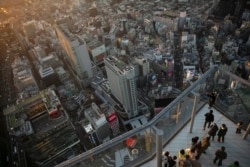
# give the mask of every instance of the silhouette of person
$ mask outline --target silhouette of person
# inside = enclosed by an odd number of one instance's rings
[[[227,158],[227,153],[225,151],[225,147],[223,146],[215,152],[215,157],[213,161],[214,164],[216,164],[216,161],[219,160],[218,162],[218,166],[222,166],[222,161]]]
[[[195,145],[195,143],[196,145],[199,139],[199,137],[197,136],[193,137],[191,140],[192,144],[191,148],[193,148]]]
[[[169,157],[169,161],[168,162],[169,166],[167,167],[172,167],[176,166],[176,162],[177,158],[176,156],[171,157],[170,155]]]
[[[212,93],[206,95],[209,97],[209,108],[211,108],[214,104],[216,99],[217,93],[216,92],[212,92]]]
[[[203,126],[203,130],[205,130],[207,124],[208,124],[208,128],[209,128],[211,124],[214,120],[213,110],[210,110],[210,112],[208,112],[204,115],[205,117],[205,121]]]
[[[214,140],[214,136],[215,136],[219,128],[218,127],[216,123],[213,123],[215,124],[211,125],[210,130],[208,132],[209,137],[213,139],[211,140]]]
[[[217,136],[218,134],[218,142],[224,142],[224,138],[226,134],[228,129],[227,128],[225,124],[221,124],[223,125],[220,127]]]

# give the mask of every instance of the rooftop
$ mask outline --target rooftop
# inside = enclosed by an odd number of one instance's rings
[[[128,71],[132,69],[133,67],[116,58],[114,57],[109,57],[104,59],[107,61],[119,70],[122,74],[126,71]]]

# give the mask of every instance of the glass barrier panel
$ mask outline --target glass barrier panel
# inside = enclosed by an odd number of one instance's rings
[[[145,129],[138,132],[139,133],[129,135],[130,131],[125,134],[129,137],[124,137],[122,134],[120,137],[116,137],[114,141],[109,141],[109,143],[116,143],[118,138],[121,141],[111,147],[107,145],[107,149],[102,148],[102,145],[105,145],[105,143],[93,149],[99,148],[97,149],[103,150],[99,153],[95,155],[93,151],[93,155],[89,154],[86,154],[81,160],[80,158],[80,162],[73,166],[83,167],[84,166],[92,167],[101,166],[119,166],[133,164],[137,162],[141,162],[144,159],[151,156],[155,153],[155,148],[156,144],[155,135],[156,137],[154,130],[151,128],[147,128]],[[68,164],[68,165],[72,165],[69,159]],[[62,164],[60,164],[64,166],[67,164]],[[67,161],[63,162],[67,163]]]
[[[215,86],[214,86],[217,93],[217,99],[216,97],[215,107],[216,107],[224,114],[230,119],[236,123],[239,122],[243,122],[244,128],[247,126],[250,118],[250,102],[249,104],[250,96],[250,83],[246,80],[245,80],[234,74],[223,71],[223,69],[219,69],[217,73],[215,80]]]

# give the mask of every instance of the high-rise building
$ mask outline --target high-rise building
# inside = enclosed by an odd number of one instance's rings
[[[135,62],[137,62],[138,63],[140,67],[139,66],[140,72],[140,73],[142,76],[146,76],[150,71],[149,62],[147,58],[142,56],[138,56],[136,57],[135,58]]]
[[[182,57],[183,57],[181,52],[180,51],[180,47],[181,43],[180,38],[181,40],[180,34],[177,32],[175,32],[174,35],[174,76],[175,84],[177,89],[182,89],[183,85],[183,66]]]
[[[137,99],[136,88],[135,73],[135,69],[131,66],[118,59],[115,57],[108,57],[104,59],[105,67],[110,85],[111,91],[117,100],[121,103],[123,107],[126,112],[128,118],[135,117],[138,113],[138,108]]]
[[[34,38],[36,35],[36,30],[37,32],[36,28],[36,24],[35,21],[32,20],[32,21],[27,22],[23,24],[24,32],[28,39],[29,38]]]
[[[48,87],[52,85],[59,86],[61,83],[58,75],[52,67],[47,67],[49,68],[40,68],[38,72],[39,72],[40,79],[42,80],[43,86]]]
[[[88,49],[85,41],[84,41],[78,37],[72,34],[66,24],[60,24],[55,27],[57,35],[60,41],[62,46],[67,54],[67,62],[72,72],[81,83],[85,86],[88,84],[88,79],[92,77],[93,76],[92,69],[92,65],[88,51]]]

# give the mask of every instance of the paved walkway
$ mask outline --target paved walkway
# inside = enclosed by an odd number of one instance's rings
[[[202,154],[199,160],[203,167],[211,167],[218,166],[213,164],[214,152],[222,146],[226,146],[226,151],[228,155],[227,159],[223,161],[222,167],[226,167],[237,159],[240,163],[240,167],[250,167],[250,136],[249,134],[246,140],[242,140],[242,135],[245,131],[241,134],[235,134],[236,127],[235,123],[230,120],[223,115],[219,112],[213,108],[215,118],[214,122],[220,127],[223,123],[227,125],[228,131],[225,137],[225,143],[217,143],[217,135],[214,141],[211,141],[211,145],[208,149],[206,154]],[[181,149],[190,148],[191,144],[191,138],[195,136],[199,136],[201,140],[201,138],[207,135],[208,129],[202,131],[204,120],[204,114],[209,111],[208,106],[209,105],[205,105],[197,114],[195,118],[193,129],[193,133],[189,133],[190,126],[190,122],[176,135],[170,143],[163,148],[163,151],[169,151],[171,155],[177,155],[177,152]],[[156,157],[154,159],[140,166],[142,167],[156,167]]]

